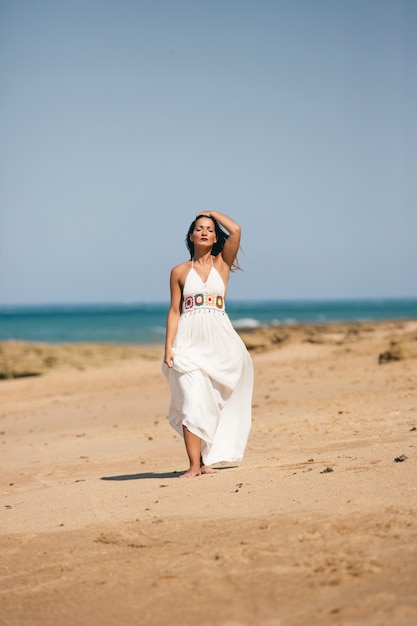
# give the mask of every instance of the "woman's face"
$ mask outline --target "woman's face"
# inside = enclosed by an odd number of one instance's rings
[[[196,222],[194,229],[190,237],[191,241],[196,245],[207,246],[213,246],[217,240],[214,223],[210,218],[199,218]]]

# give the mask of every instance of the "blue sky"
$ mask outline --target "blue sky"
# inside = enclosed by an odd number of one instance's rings
[[[416,112],[417,4],[412,0],[135,0],[0,0],[0,304],[13,303],[167,301],[170,267],[188,258],[183,238],[196,212],[215,209],[228,213],[242,224],[243,272],[233,275],[228,296],[235,299],[282,299],[417,296]]]

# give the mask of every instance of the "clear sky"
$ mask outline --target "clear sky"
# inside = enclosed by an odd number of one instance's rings
[[[243,271],[233,275],[228,295],[235,299],[282,299],[417,296],[417,2],[411,0],[68,0],[0,0],[0,304],[14,303],[167,301],[170,267],[187,259],[184,236],[196,212],[216,209],[231,215],[242,225]]]

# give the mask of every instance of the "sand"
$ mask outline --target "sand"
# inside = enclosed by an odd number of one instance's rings
[[[244,461],[223,466],[218,474],[180,481],[178,477],[187,467],[182,439],[167,425],[168,386],[160,371],[161,347],[47,346],[9,342],[0,343],[0,441],[1,450],[0,553],[0,626],[182,625],[216,626],[381,625],[416,625],[417,618],[417,321],[321,326],[276,327],[242,335],[252,353],[256,378],[253,402],[253,426]]]

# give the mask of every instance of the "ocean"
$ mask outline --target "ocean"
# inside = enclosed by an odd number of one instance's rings
[[[0,306],[0,339],[4,340],[11,339],[51,343],[96,342],[128,344],[160,344],[164,342],[166,316],[168,308],[168,303],[158,304],[86,304],[74,305]],[[235,328],[254,328],[272,324],[325,323],[336,321],[369,321],[393,319],[417,319],[417,298],[408,299],[342,300],[299,301],[227,301],[227,311]]]

